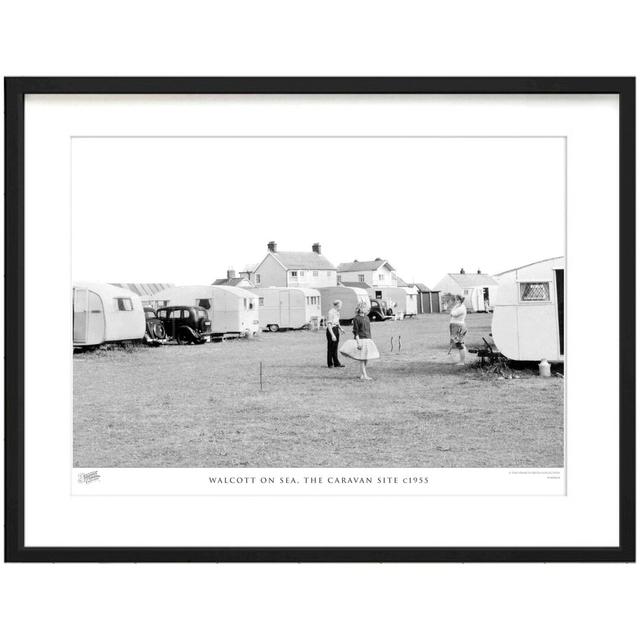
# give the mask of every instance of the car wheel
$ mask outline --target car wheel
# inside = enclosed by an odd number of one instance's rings
[[[192,340],[191,336],[188,331],[184,330],[179,331],[177,336],[177,340],[178,344],[182,345],[186,345],[190,344]]]
[[[268,325],[269,332],[276,332],[279,330],[279,326],[276,324],[272,324]]]

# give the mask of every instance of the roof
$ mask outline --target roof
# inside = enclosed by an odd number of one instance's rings
[[[335,270],[336,268],[324,255],[313,252],[269,252],[287,269],[306,269],[310,270],[317,269]]]
[[[173,286],[172,284],[166,283],[110,283],[111,285],[127,289],[144,298],[144,297],[153,296],[162,290]]]
[[[341,285],[349,287],[352,287],[364,289],[374,289],[369,284],[362,282],[341,281]]]
[[[357,261],[341,263],[337,266],[337,271],[342,272],[372,271],[376,270],[386,263],[388,267],[392,271],[396,270],[385,260],[381,259],[376,259],[371,261],[362,261],[364,262]]]
[[[238,286],[239,283],[243,282],[249,282],[245,277],[235,277],[233,278],[226,278],[216,279],[211,285],[215,285]]]
[[[133,292],[136,296],[141,297],[126,285],[121,285],[109,283],[77,281],[72,283],[72,288],[85,288],[94,292],[103,297],[114,297],[129,296]]]
[[[302,292],[306,296],[316,296],[320,294],[320,290],[308,287],[295,287],[273,286],[267,287],[257,287],[252,289],[252,293],[259,295],[266,291],[297,291]]]
[[[498,282],[491,276],[487,274],[467,273],[463,274],[457,273],[449,273],[448,276],[452,278],[457,284],[464,288],[482,287],[491,286],[498,286]]]
[[[500,276],[528,267],[546,262],[549,262],[563,258],[565,256],[556,256],[551,258],[545,259],[530,263],[511,269],[495,274],[496,276]]]
[[[245,297],[258,298],[250,289],[231,286],[219,285],[181,285],[173,287],[171,291],[163,292],[156,294],[155,299],[162,299],[163,295],[173,296],[177,293],[188,294],[196,298],[208,298],[213,297],[215,293],[223,292],[238,297]]]
[[[398,276],[396,280],[396,283],[398,287],[406,287],[411,286]]]
[[[411,283],[408,285],[409,287],[413,286],[417,288],[420,292],[432,292],[430,291],[432,290],[423,283],[417,282],[415,283]]]

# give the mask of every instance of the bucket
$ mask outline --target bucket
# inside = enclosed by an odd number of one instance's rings
[[[551,377],[551,366],[547,360],[543,359],[539,364],[539,373],[540,377],[542,377],[546,378]]]

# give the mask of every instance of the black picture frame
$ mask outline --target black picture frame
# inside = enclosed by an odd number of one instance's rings
[[[635,78],[625,77],[357,77],[229,77],[207,78],[173,77],[29,77],[5,79],[5,561],[12,562],[635,562],[635,117]],[[620,305],[624,301],[625,309],[620,321],[619,458],[619,545],[615,547],[226,547],[187,547],[179,548],[141,547],[26,547],[24,537],[25,498],[24,483],[24,254],[24,101],[27,94],[516,94],[616,94],[619,99]]]

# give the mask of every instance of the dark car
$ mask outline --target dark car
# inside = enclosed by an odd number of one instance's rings
[[[376,299],[377,300],[371,300],[371,307],[368,315],[371,321],[384,321],[390,318],[387,306],[385,301]]]
[[[180,345],[191,344],[201,344],[211,339],[211,322],[205,309],[198,306],[171,306],[160,308],[157,312],[158,318],[162,321],[166,334],[169,339],[175,339]]]
[[[167,342],[167,337],[163,322],[158,318],[154,309],[150,307],[144,307],[146,326],[144,341],[153,346],[158,346]]]

